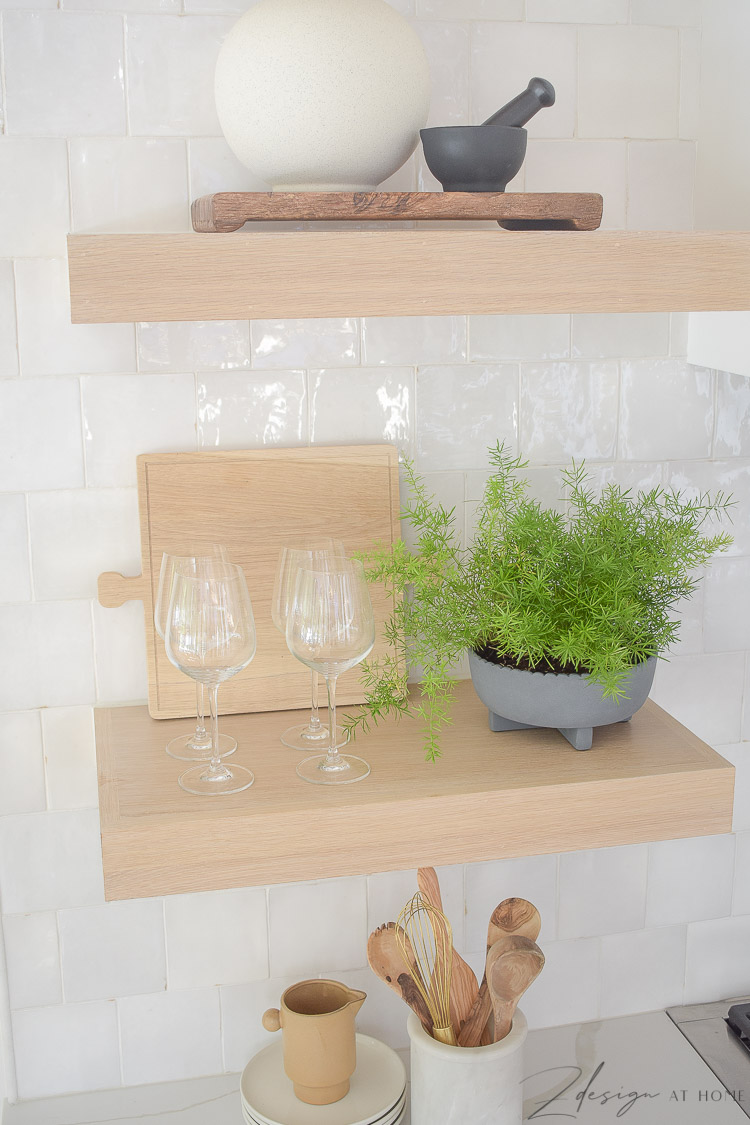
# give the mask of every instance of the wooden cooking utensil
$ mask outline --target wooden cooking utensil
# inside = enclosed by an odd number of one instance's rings
[[[544,955],[534,941],[526,937],[507,935],[493,945],[487,959],[487,979],[494,1020],[494,1042],[500,1042],[510,1031],[514,1015],[519,999],[540,973],[545,963]]]
[[[377,928],[369,937],[367,948],[368,963],[373,972],[382,980],[414,1011],[428,1034],[432,1035],[433,1021],[426,1004],[414,981],[416,963],[410,943],[406,945],[408,965],[399,949],[396,936],[397,926],[393,921]]]
[[[472,969],[454,948],[453,953],[453,965],[450,989],[450,1006],[451,1022],[457,1034],[471,1012],[479,990],[478,981]],[[443,907],[438,877],[434,867],[420,867],[417,874],[418,886],[423,897],[442,913]]]

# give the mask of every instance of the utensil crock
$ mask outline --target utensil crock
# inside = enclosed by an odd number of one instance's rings
[[[367,997],[363,991],[351,989],[333,980],[313,979],[300,982],[287,988],[281,998],[280,1007],[267,1010],[262,1017],[263,1027],[272,1032],[283,1029],[284,1070],[293,1083],[296,1098],[308,1104],[325,1105],[341,1100],[350,1090],[350,1078],[356,1067],[355,1017]]]
[[[478,1125],[521,1125],[523,1110],[523,1048],[527,1035],[527,1022],[521,1011],[516,1009],[511,1030],[501,1042],[472,1048],[464,1048],[440,1043],[427,1034],[414,1014],[409,1015],[407,1024],[411,1049],[411,1121],[412,1125]]]

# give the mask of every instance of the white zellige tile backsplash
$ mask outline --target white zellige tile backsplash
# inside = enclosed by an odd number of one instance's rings
[[[657,675],[654,697],[737,765],[736,835],[450,867],[440,875],[458,946],[479,968],[489,912],[503,896],[526,895],[541,908],[547,968],[523,1002],[533,1027],[614,1015],[750,991],[750,798],[748,645],[750,554],[750,392],[744,378],[688,367],[684,314],[427,317],[71,326],[64,255],[67,231],[187,231],[189,198],[219,190],[259,190],[264,186],[236,162],[219,132],[210,89],[216,52],[244,0],[21,0],[3,5],[0,255],[0,759],[0,885],[19,1093],[26,1098],[239,1069],[267,1040],[259,1016],[297,976],[331,974],[370,992],[359,1026],[396,1044],[406,1044],[404,1006],[366,970],[366,933],[395,914],[415,886],[414,872],[104,904],[99,840],[92,704],[143,698],[146,686],[141,606],[104,610],[95,603],[96,576],[105,568],[138,573],[135,457],[138,452],[388,440],[416,459],[432,490],[470,528],[488,469],[486,446],[499,438],[531,461],[532,492],[549,505],[562,500],[559,470],[570,456],[586,457],[597,483],[730,490],[736,495],[735,544],[683,615],[683,642]],[[530,123],[528,159],[515,184],[528,190],[601,190],[606,228],[691,227],[700,33],[694,0],[401,0],[426,45],[433,77],[432,123],[478,123],[539,73],[556,83],[557,104]],[[418,153],[391,181],[395,188],[435,187]]]

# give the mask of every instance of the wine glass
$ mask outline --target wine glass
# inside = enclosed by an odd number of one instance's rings
[[[230,770],[221,760],[218,724],[218,689],[220,684],[246,667],[255,656],[256,634],[251,602],[244,574],[240,567],[230,564],[217,564],[210,577],[188,575],[178,567],[175,571],[165,630],[166,651],[171,662],[185,674],[208,687],[212,742],[211,763],[194,766],[179,777],[179,785],[188,792],[201,795],[214,795],[240,792],[253,784],[253,773],[239,765]]]
[[[229,561],[227,549],[219,544],[201,548],[201,554],[171,555],[164,552],[161,564],[157,597],[154,612],[154,622],[157,633],[164,641],[166,621],[175,569],[178,565],[185,573],[209,577],[212,569],[218,562],[226,565]],[[205,726],[205,697],[203,684],[196,681],[196,727],[192,734],[176,737],[166,744],[166,753],[178,760],[191,761],[206,761],[210,759],[212,750],[211,737]],[[237,741],[230,735],[220,734],[220,757],[227,757],[237,750]]]
[[[342,541],[330,538],[303,537],[293,545],[282,548],[279,559],[271,607],[273,623],[285,637],[287,619],[295,590],[297,575],[301,568],[314,569],[325,569],[328,559],[347,556]],[[309,720],[305,723],[293,725],[282,733],[280,739],[283,744],[292,749],[310,751],[324,748],[329,741],[329,728],[320,722],[318,699],[318,671],[311,668],[311,712]],[[343,745],[347,740],[347,734],[340,725],[336,730],[336,744]]]
[[[287,621],[286,639],[290,651],[305,664],[324,675],[328,692],[329,709],[329,744],[326,754],[306,758],[297,765],[297,774],[305,780],[319,784],[340,784],[360,781],[370,773],[370,766],[361,758],[339,753],[335,737],[330,733],[336,729],[336,684],[338,676],[364,659],[372,649],[375,639],[374,615],[363,567],[359,561],[343,558],[329,559],[325,569],[298,571],[294,596]]]

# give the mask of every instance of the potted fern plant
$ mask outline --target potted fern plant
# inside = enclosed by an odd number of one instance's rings
[[[467,649],[474,689],[490,711],[490,726],[497,731],[530,726],[556,726],[578,750],[590,748],[593,728],[630,718],[648,697],[658,656],[670,648],[680,629],[673,610],[700,582],[695,570],[733,541],[726,532],[706,528],[707,520],[725,517],[733,501],[722,493],[690,499],[660,488],[634,494],[610,483],[597,498],[583,465],[564,470],[568,515],[544,508],[528,496],[528,483],[519,475],[527,465],[498,446],[490,452],[493,470],[485,489],[472,542],[464,549],[454,513],[433,501],[411,462],[404,466],[410,494],[401,517],[414,529],[415,547],[403,542],[362,555],[369,581],[387,582],[397,594],[387,629],[390,650],[362,665],[366,698],[360,713],[347,721],[352,735],[387,717],[415,713],[424,723],[426,758],[440,757],[440,734],[449,720],[456,665]],[[418,695],[410,701],[406,690],[409,664],[420,670]]]

